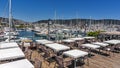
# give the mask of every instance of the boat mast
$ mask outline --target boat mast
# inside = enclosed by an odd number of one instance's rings
[[[90,17],[89,28],[89,33],[91,29],[91,15]]]
[[[10,34],[11,28],[12,16],[12,11],[11,4],[11,0],[9,0],[9,43],[10,41]]]

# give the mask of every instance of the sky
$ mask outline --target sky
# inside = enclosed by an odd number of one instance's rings
[[[91,17],[93,19],[120,19],[120,0],[12,0],[12,15],[14,18],[30,22],[32,22],[40,20],[55,19],[55,18],[58,19],[64,19],[81,18],[85,18],[89,19]],[[8,0],[0,0],[0,17],[8,17]]]

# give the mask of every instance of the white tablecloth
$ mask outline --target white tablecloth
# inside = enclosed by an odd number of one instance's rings
[[[94,39],[96,37],[84,37],[82,38],[89,39]]]
[[[18,47],[16,48],[3,49],[0,50],[0,61],[3,60],[8,60],[20,58],[25,57],[24,52],[23,54],[22,50]]]
[[[108,46],[109,44],[101,42],[95,42],[91,44],[93,44],[98,45],[104,47]]]
[[[21,60],[15,61],[7,63],[1,64],[0,63],[0,68],[34,68],[34,67],[27,59],[23,59]]]
[[[67,40],[62,40],[63,42],[72,43],[70,42],[74,42],[76,41],[71,39],[65,39]]]
[[[76,41],[79,40],[84,40],[84,38],[69,38]]]
[[[14,42],[10,42],[12,43],[1,43],[0,45],[0,49],[10,48],[17,47],[18,47],[18,44]]]
[[[60,44],[54,43],[52,44],[46,44],[44,45],[58,52],[59,51],[66,50],[70,49],[70,47]]]
[[[88,53],[80,50],[74,49],[76,50],[70,50],[62,53],[65,55],[73,58],[85,57],[83,56],[88,55]]]
[[[39,44],[46,44],[55,43],[53,42],[48,40],[42,39],[44,40],[37,40],[35,41]]]
[[[117,45],[115,44],[120,44],[120,40],[107,40],[109,41],[104,41],[105,43],[112,44]]]
[[[28,43],[24,42],[24,47],[30,47],[31,46],[30,43]]]
[[[92,44],[82,44],[83,47],[92,48],[90,49],[95,49],[100,48],[100,46]]]

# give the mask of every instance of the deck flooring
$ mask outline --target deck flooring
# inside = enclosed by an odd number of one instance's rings
[[[111,52],[111,56],[106,56],[98,54],[92,53],[95,55],[89,58],[89,65],[87,64],[87,60],[85,60],[85,64],[81,66],[83,68],[120,68],[120,53],[115,53],[114,56]],[[55,62],[50,63],[50,65],[46,60],[45,62],[44,57],[42,57],[40,53],[39,53],[35,50],[34,49],[32,55],[32,59],[33,61],[35,57],[41,60],[42,62],[42,67],[40,68],[58,68],[53,66],[55,66]],[[80,67],[79,65],[78,68],[80,68]],[[36,68],[36,66],[34,67]]]

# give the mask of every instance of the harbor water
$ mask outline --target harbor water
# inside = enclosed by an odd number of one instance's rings
[[[23,31],[19,31],[19,36],[17,37],[23,37],[28,38],[34,40],[42,39],[46,39],[46,37],[44,36],[36,36],[34,31],[33,31],[21,30]]]

